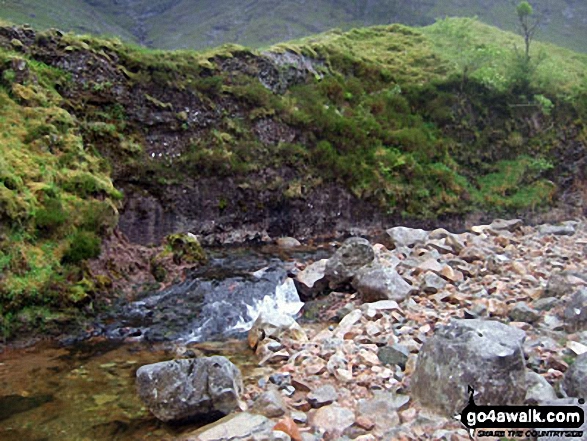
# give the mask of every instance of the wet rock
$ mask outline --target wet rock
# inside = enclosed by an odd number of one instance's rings
[[[277,246],[283,249],[289,249],[296,248],[301,246],[301,243],[296,239],[292,237],[281,237],[276,240],[276,242]]]
[[[183,359],[157,363],[143,366],[137,370],[136,377],[137,390],[140,397],[152,413],[159,419],[166,422],[190,419],[200,416],[208,416],[216,414],[226,415],[238,407],[240,395],[243,391],[242,375],[237,367],[224,357],[218,356],[193,359]]]
[[[388,248],[412,247],[417,244],[421,243],[425,243],[428,237],[428,231],[399,226],[386,230],[390,247]]]
[[[308,339],[305,332],[291,316],[284,314],[274,313],[270,314],[263,311],[254,323],[248,334],[248,343],[251,348],[256,348],[259,344],[265,340],[271,340],[279,342],[284,339],[299,341],[307,341]]]
[[[328,280],[325,276],[326,266],[328,259],[322,259],[309,265],[302,271],[297,274],[295,281],[296,286],[303,300],[315,298],[326,290],[328,286]]]
[[[211,424],[205,426],[180,438],[181,441],[229,441],[259,439],[270,439],[274,422],[264,416],[252,413],[245,412],[227,416]]]
[[[571,365],[565,374],[562,384],[562,388],[568,397],[584,398],[587,397],[587,353],[577,356],[574,363]]]
[[[368,267],[360,270],[354,279],[352,285],[359,293],[364,303],[374,302],[382,300],[390,300],[398,302],[402,301],[412,292],[417,291],[399,275],[395,269],[377,266],[373,267]]]
[[[564,317],[568,330],[575,332],[587,329],[587,288],[582,288],[574,294],[571,298],[564,311]]]
[[[424,405],[451,416],[464,408],[467,403],[467,385],[471,385],[477,392],[476,399],[477,404],[519,404],[523,402],[526,390],[525,367],[522,346],[525,336],[524,332],[496,321],[473,319],[471,320],[453,320],[446,326],[439,328],[434,335],[425,342],[421,349],[411,384],[413,397],[417,399]]]
[[[410,353],[408,349],[404,346],[397,344],[390,346],[386,346],[379,348],[378,357],[382,364],[392,366],[398,365],[404,370]]]
[[[358,237],[353,237],[346,240],[328,261],[325,268],[325,274],[329,281],[331,289],[351,281],[360,269],[374,260],[375,256],[373,248],[368,240]]]
[[[351,410],[340,406],[336,404],[332,404],[319,408],[310,418],[310,425],[315,428],[325,430],[330,435],[340,435],[355,422],[355,415]]]
[[[540,318],[540,313],[530,307],[524,302],[517,302],[514,306],[510,312],[509,316],[512,321],[531,323],[537,322]]]
[[[280,392],[275,387],[271,387],[266,391],[259,395],[252,406],[251,411],[265,416],[270,418],[281,417],[287,413],[287,406]]]

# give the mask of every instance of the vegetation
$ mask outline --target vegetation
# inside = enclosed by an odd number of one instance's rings
[[[526,78],[525,88],[520,85],[515,45],[523,42],[520,36],[495,29],[473,19],[445,19],[423,29],[395,25],[331,32],[270,47],[271,52],[303,58],[314,66],[312,74],[274,93],[259,81],[269,62],[257,52],[234,44],[203,52],[152,50],[88,36],[59,35],[52,31],[37,35],[29,48],[0,37],[0,126],[0,314],[5,335],[22,325],[63,319],[73,310],[92,309],[97,293],[86,262],[100,254],[100,244],[116,224],[121,195],[112,182],[133,186],[156,197],[189,179],[230,177],[239,186],[272,193],[280,200],[299,199],[327,184],[340,186],[399,218],[424,219],[462,215],[472,210],[500,213],[540,210],[557,198],[557,183],[568,171],[563,154],[569,140],[586,143],[587,56],[535,41],[529,52],[539,62]],[[172,254],[178,262],[203,258],[190,243],[171,241]],[[296,67],[283,63],[269,79],[287,82]],[[252,173],[287,170],[295,177],[286,180],[277,172],[272,180],[250,179]],[[216,201],[220,213],[236,209],[253,210],[260,207],[232,207],[229,198]],[[157,280],[165,278],[165,270],[154,260]]]
[[[356,27],[393,23],[401,23],[413,26],[430,25],[435,19],[449,16],[466,17],[479,16],[480,21],[511,31],[517,30],[518,21],[510,0],[495,0],[491,2],[447,0],[413,0],[408,3],[397,0],[354,1],[336,0],[314,0],[310,6],[299,1],[277,2],[273,0],[259,0],[247,3],[237,0],[212,1],[201,0],[196,3],[189,0],[134,0],[130,2],[117,2],[109,0],[63,0],[60,8],[54,8],[49,2],[38,0],[3,0],[0,17],[19,24],[29,23],[39,29],[58,28],[79,33],[117,35],[125,40],[164,49],[200,49],[218,46],[229,42],[258,47],[308,35],[339,27],[346,30]],[[555,5],[547,0],[533,0],[535,11],[548,11],[541,26],[540,39],[579,51],[586,51],[587,29],[581,19],[587,15],[587,5],[582,2],[565,0]]]

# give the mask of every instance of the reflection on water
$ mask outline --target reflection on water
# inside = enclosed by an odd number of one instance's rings
[[[0,355],[0,440],[37,441],[60,441],[77,440],[81,441],[172,440],[185,431],[195,429],[198,425],[176,426],[160,423],[145,409],[135,392],[135,372],[141,365],[171,359],[175,351],[170,347],[165,348],[136,343],[126,344],[106,340],[88,342],[68,348],[61,348],[45,343],[27,349],[6,351]],[[255,358],[243,341],[227,341],[220,343],[202,343],[188,347],[201,355],[225,355],[239,366],[245,378],[245,383],[257,381],[264,373],[256,367]]]

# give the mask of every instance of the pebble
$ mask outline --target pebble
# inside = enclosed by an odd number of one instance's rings
[[[400,243],[398,238],[395,249],[389,250],[381,245],[373,245],[378,266],[395,269],[402,278],[421,291],[412,291],[404,301],[385,300],[360,304],[359,295],[336,293],[337,305],[330,316],[339,318],[340,322],[320,329],[303,326],[310,340],[296,345],[284,340],[279,340],[281,356],[271,360],[274,376],[260,386],[265,390],[273,383],[280,388],[291,421],[300,431],[300,440],[339,439],[373,440],[392,439],[413,440],[427,438],[454,440],[468,440],[468,434],[452,419],[427,416],[425,410],[409,399],[410,383],[422,344],[452,318],[486,318],[500,320],[525,331],[524,351],[527,357],[526,366],[534,370],[531,400],[538,401],[552,394],[552,385],[560,382],[569,368],[569,360],[587,352],[587,331],[567,328],[565,321],[565,310],[573,294],[587,285],[583,272],[587,232],[585,221],[538,227],[526,226],[515,220],[495,220],[489,225],[475,226],[468,232],[457,235],[442,229],[424,234],[413,242]],[[290,398],[284,392],[289,385],[293,393]],[[278,429],[297,441],[291,432]],[[255,383],[247,388],[258,388]]]

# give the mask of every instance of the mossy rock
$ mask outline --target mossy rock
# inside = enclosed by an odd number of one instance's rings
[[[190,233],[178,233],[167,236],[166,240],[168,245],[171,247],[173,254],[173,261],[177,264],[201,264],[207,262],[207,257],[196,236]]]

